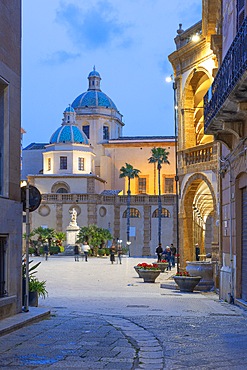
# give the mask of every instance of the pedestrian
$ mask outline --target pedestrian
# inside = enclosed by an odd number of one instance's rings
[[[162,258],[163,248],[162,249],[162,245],[163,244],[159,243],[156,249],[157,258],[157,262],[161,262]]]
[[[165,261],[166,259],[168,263],[167,269],[165,270],[170,271],[171,271],[171,251],[169,246],[168,245],[165,249],[164,253],[163,253]]]
[[[122,257],[122,252],[123,254],[122,247],[122,246],[119,242],[117,249],[117,254],[119,263],[121,264],[122,262],[121,263]]]
[[[85,262],[88,262],[88,254],[91,248],[90,247],[87,242],[84,242],[82,248],[84,255],[85,258]]]
[[[113,262],[115,262],[115,256],[116,250],[115,245],[112,245],[110,248],[110,260],[113,265]]]
[[[44,246],[45,260],[47,261],[48,260],[48,256],[49,252],[48,244],[46,243]]]
[[[75,261],[78,261],[79,263],[79,247],[80,246],[76,245],[74,247],[74,255]]]
[[[196,261],[200,261],[200,255],[199,257],[200,253],[200,249],[198,243],[197,244],[196,242],[195,247]]]
[[[175,260],[176,252],[176,248],[173,244],[172,242],[170,246],[171,254],[171,263],[172,267],[175,267]]]

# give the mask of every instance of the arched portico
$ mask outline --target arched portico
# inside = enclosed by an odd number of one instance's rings
[[[218,235],[216,228],[216,199],[214,190],[212,185],[208,178],[203,173],[195,173],[187,180],[182,193],[182,197],[180,205],[179,221],[180,245],[180,258],[181,268],[185,267],[187,261],[191,261],[196,260],[195,249],[195,244],[198,243],[200,250],[200,254],[203,254],[211,252],[211,243],[217,241]]]

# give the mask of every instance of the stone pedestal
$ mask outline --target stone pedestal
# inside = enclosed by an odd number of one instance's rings
[[[68,226],[66,229],[66,239],[65,254],[73,254],[74,252],[74,247],[76,243],[77,238],[80,228],[79,226]]]

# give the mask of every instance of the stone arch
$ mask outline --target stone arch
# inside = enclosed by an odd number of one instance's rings
[[[187,261],[195,260],[195,244],[198,243],[200,248],[200,254],[211,253],[211,244],[218,241],[218,235],[216,223],[216,199],[214,189],[209,179],[203,173],[196,173],[189,177],[184,187],[180,207],[179,219],[180,255],[180,259],[181,267],[185,267]]]
[[[182,97],[182,107],[181,105],[183,116],[182,120],[181,133],[181,138],[183,143],[183,147],[186,148],[193,147],[197,145],[204,144],[212,141],[212,136],[208,135],[204,135],[204,115],[203,111],[204,103],[203,99],[212,82],[212,78],[209,73],[206,69],[202,67],[198,67],[193,69],[187,78],[185,84]]]
[[[51,193],[63,192],[58,190],[63,189],[66,191],[63,191],[69,193],[71,192],[70,189],[69,185],[65,182],[63,181],[59,181],[55,183],[54,183],[51,188]]]

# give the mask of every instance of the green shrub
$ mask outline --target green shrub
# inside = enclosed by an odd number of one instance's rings
[[[108,256],[110,255],[110,249],[109,248],[105,248],[105,255]]]
[[[56,254],[60,253],[60,247],[58,246],[51,246],[50,249],[50,255]]]
[[[103,248],[99,249],[98,250],[98,255],[100,256],[104,256],[105,254],[105,249]]]

